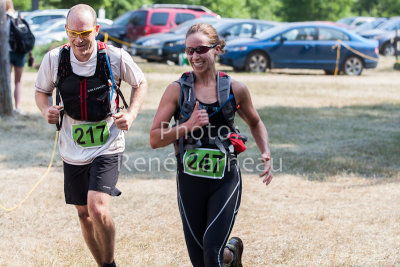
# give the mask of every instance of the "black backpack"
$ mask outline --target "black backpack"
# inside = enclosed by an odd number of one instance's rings
[[[10,20],[10,29],[9,42],[11,49],[14,53],[23,54],[30,52],[33,48],[35,43],[35,38],[29,27],[28,23],[18,15],[18,17],[16,18],[9,16]]]

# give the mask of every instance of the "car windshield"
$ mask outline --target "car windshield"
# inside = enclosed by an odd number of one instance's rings
[[[241,23],[241,22],[233,19],[223,19],[220,21],[218,21],[213,25],[215,29],[219,32],[227,28],[231,25],[239,23]],[[247,23],[245,22],[243,22],[243,23]]]
[[[171,30],[170,33],[179,34],[186,34],[186,33],[190,27],[196,23],[198,23],[202,22],[207,23],[213,25],[217,23],[217,20],[207,19],[193,19],[195,20],[190,20],[183,23]]]
[[[385,22],[385,19],[376,19],[376,20],[369,22],[365,23],[361,25],[356,28],[357,31],[368,30],[377,28],[380,25]]]
[[[147,11],[136,11],[134,12],[127,12],[116,19],[114,21],[112,25],[121,26],[127,26],[130,21],[133,25],[143,25],[146,17],[147,15]]]
[[[389,20],[378,27],[380,29],[388,31],[396,30],[398,27],[400,30],[399,23],[400,25],[400,20],[398,19],[392,19],[394,20]]]
[[[54,20],[50,20],[41,24],[40,25],[36,30],[37,31],[45,31],[49,29],[54,28],[52,27],[56,24],[58,24],[58,19]]]
[[[286,29],[287,29],[287,26],[283,25],[279,26],[276,26],[269,29],[260,33],[255,35],[254,38],[262,40],[273,36],[280,33],[281,32]]]
[[[357,17],[350,17],[346,18],[343,18],[337,21],[337,22],[342,24],[351,25],[356,18]]]
[[[116,19],[114,20],[113,25],[127,25],[128,22],[130,17],[130,12],[127,12]]]

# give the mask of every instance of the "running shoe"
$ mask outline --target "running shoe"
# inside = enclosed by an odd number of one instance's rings
[[[242,257],[243,249],[243,247],[244,249],[242,240],[238,237],[232,237],[228,242],[226,245],[226,246],[229,250],[233,252],[233,260],[230,265],[230,267],[242,267],[241,257]]]

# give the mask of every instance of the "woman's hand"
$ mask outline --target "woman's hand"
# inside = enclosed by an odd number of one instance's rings
[[[188,131],[191,131],[196,128],[200,128],[204,126],[205,125],[209,124],[209,119],[207,111],[204,109],[199,109],[199,103],[197,100],[193,111],[191,116],[187,122]]]

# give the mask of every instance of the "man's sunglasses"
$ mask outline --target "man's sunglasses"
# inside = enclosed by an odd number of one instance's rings
[[[75,38],[79,36],[82,38],[86,38],[90,36],[89,35],[93,32],[96,27],[95,25],[91,30],[88,30],[79,32],[68,29],[67,25],[66,28],[67,33],[70,37]]]
[[[193,55],[195,51],[198,54],[203,54],[207,53],[210,49],[214,48],[219,44],[214,44],[216,45],[208,46],[199,46],[195,48],[191,47],[186,47],[185,49],[185,53],[188,55]]]

